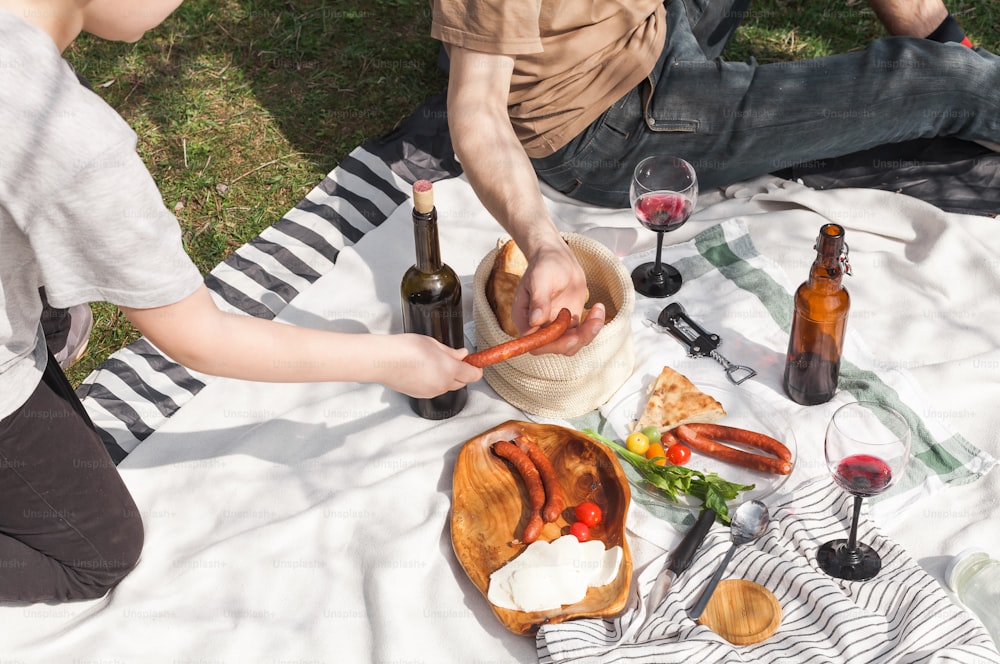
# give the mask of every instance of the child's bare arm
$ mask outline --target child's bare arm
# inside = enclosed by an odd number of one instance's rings
[[[174,304],[151,309],[122,308],[123,312],[144,335],[165,354],[181,364],[202,373],[256,381],[289,382],[336,381],[377,382],[412,396],[431,397],[480,379],[482,371],[460,360],[468,351],[451,349],[426,336],[410,334],[350,334],[305,328],[244,316],[225,313],[218,309],[206,288],[202,287],[190,296]]]

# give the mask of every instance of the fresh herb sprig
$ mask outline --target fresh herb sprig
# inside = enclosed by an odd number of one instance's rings
[[[606,437],[590,429],[584,429],[583,433],[613,449],[616,453],[630,463],[647,482],[663,491],[672,500],[677,503],[679,494],[683,493],[700,499],[706,507],[716,512],[719,521],[728,525],[730,521],[727,501],[735,499],[741,491],[752,490],[756,485],[742,485],[725,480],[715,473],[707,473],[682,466],[670,465],[659,465],[652,460],[632,452],[625,447]]]

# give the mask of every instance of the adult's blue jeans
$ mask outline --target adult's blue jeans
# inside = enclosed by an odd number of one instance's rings
[[[652,154],[673,154],[694,164],[703,191],[785,168],[911,139],[951,136],[969,140],[1000,141],[1000,57],[986,51],[916,38],[893,37],[877,40],[861,51],[808,60],[767,64],[724,61],[718,56],[743,12],[722,0],[726,9],[720,11],[715,0],[673,0],[667,3],[668,36],[660,60],[647,79],[607,110],[597,121],[553,155],[531,160],[541,180],[574,199],[599,206],[629,207],[628,190],[635,163]]]

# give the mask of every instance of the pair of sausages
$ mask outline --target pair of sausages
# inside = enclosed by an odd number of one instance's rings
[[[673,431],[680,440],[692,449],[717,459],[764,472],[787,475],[792,471],[791,452],[783,443],[762,433],[716,424],[697,423],[679,425]],[[736,443],[760,450],[766,454],[758,454],[729,446],[720,441]]]
[[[463,360],[474,366],[481,368],[501,362],[531,351],[559,339],[567,330],[571,322],[571,314],[568,309],[562,308],[554,320],[531,333],[484,350],[469,354]]]
[[[529,544],[537,540],[541,533],[545,523],[552,522],[559,518],[567,503],[566,498],[552,463],[542,449],[532,440],[523,434],[510,441],[498,441],[492,445],[493,452],[498,456],[510,462],[518,472],[522,479],[529,497],[530,516],[522,534],[521,541]]]

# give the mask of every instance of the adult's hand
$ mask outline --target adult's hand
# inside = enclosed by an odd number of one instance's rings
[[[595,338],[604,321],[604,307],[594,307],[585,321],[578,321],[588,295],[582,269],[548,213],[534,170],[511,125],[507,103],[514,63],[514,57],[453,47],[451,51],[448,100],[449,124],[454,147],[469,181],[481,202],[509,233],[528,259],[529,267],[518,288],[514,303],[514,323],[522,333],[527,333],[554,319],[561,308],[567,308],[576,318],[574,327],[563,338],[536,351],[572,355]]]
[[[528,267],[520,282],[514,298],[512,314],[514,323],[522,335],[526,334],[551,321],[562,308],[567,308],[574,316],[570,330],[556,341],[533,351],[534,354],[555,353],[571,356],[593,340],[603,326],[605,317],[604,304],[596,303],[582,321],[581,314],[588,297],[585,274],[572,251],[560,237],[555,244],[541,249],[528,257]]]

